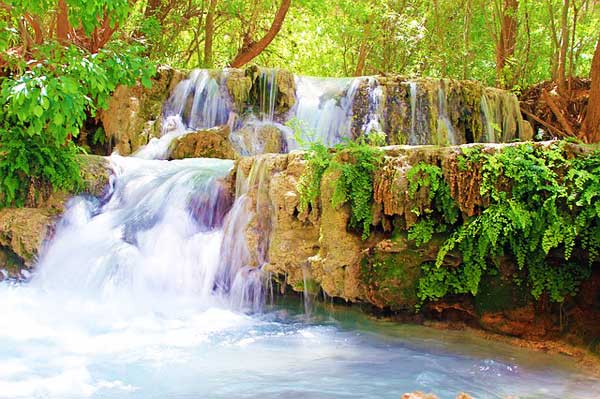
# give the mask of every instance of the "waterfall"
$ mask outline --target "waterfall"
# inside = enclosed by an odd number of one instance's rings
[[[165,117],[179,115],[185,127],[192,130],[211,128],[219,125],[223,125],[227,123],[230,117],[231,107],[231,100],[224,84],[227,74],[224,72],[218,82],[216,77],[212,76],[210,71],[197,69],[191,72],[188,78],[179,83],[174,90],[171,96],[165,104],[163,113]]]
[[[231,211],[227,216],[225,222],[225,234],[222,245],[219,269],[220,276],[218,288],[222,292],[233,292],[230,298],[235,309],[248,304],[252,305],[254,310],[259,309],[264,297],[263,278],[261,271],[262,266],[268,261],[269,238],[272,227],[273,211],[270,207],[269,194],[268,155],[260,156],[252,165],[247,177],[244,172],[242,165],[238,165],[236,173],[236,198]],[[254,199],[249,197],[250,187],[255,195]],[[248,246],[249,242],[253,243],[251,250]],[[251,223],[253,235],[249,230]]]
[[[361,130],[363,134],[367,135],[372,132],[384,132],[383,126],[384,122],[383,113],[383,91],[376,78],[372,77],[367,77],[368,104],[368,111]]]
[[[417,134],[417,83],[413,81],[409,82],[410,92],[410,105],[411,115],[410,130],[410,134],[408,140],[408,144],[414,145],[418,143]]]
[[[298,120],[302,129],[302,141],[319,141],[328,146],[332,146],[341,142],[343,138],[350,138],[352,125],[352,104],[361,79],[329,79],[305,77],[296,77],[296,88],[297,102],[295,107],[290,115]]]
[[[442,82],[440,82],[440,86],[438,88],[438,122],[437,120],[438,137],[443,140],[448,144],[454,145],[459,144],[455,134],[454,129],[450,120],[448,116],[447,109],[448,106],[446,94]]]
[[[230,172],[233,161],[212,159],[191,159],[179,161],[153,161],[112,156],[110,160],[115,172],[111,193],[104,203],[95,199],[75,198],[70,204],[49,247],[42,255],[32,284],[48,289],[96,293],[102,297],[127,294],[137,297],[151,298],[160,295],[192,295],[205,303],[229,302],[255,307],[252,301],[261,298],[243,298],[243,290],[230,290],[238,270],[232,270],[233,277],[224,278],[220,270],[221,248],[225,229],[230,235],[239,225],[226,225],[231,218],[225,217],[232,205],[221,180]]]
[[[262,120],[273,121],[275,114],[275,106],[277,90],[276,75],[277,71],[274,69],[264,69],[266,70],[261,70],[259,78],[260,83],[259,98],[260,115]]]

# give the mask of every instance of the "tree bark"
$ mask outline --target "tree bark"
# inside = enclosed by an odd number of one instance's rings
[[[354,76],[363,76],[366,62],[366,60],[369,50],[369,44],[370,36],[371,22],[368,22],[365,27],[363,33],[363,37],[360,45],[357,63],[356,68],[354,72]]]
[[[68,10],[67,5],[65,0],[58,0],[58,4],[56,22],[56,32],[58,41],[63,42],[63,43],[68,41],[69,32],[71,31],[71,27],[68,18]]]
[[[161,0],[148,0],[148,2],[144,11],[144,17],[147,18],[155,16],[158,12],[161,4]]]
[[[569,40],[568,13],[570,6],[570,0],[563,0],[563,5],[561,19],[560,49],[558,61],[557,75],[558,79],[558,87],[560,95],[565,95],[567,92],[566,71],[567,55]]]
[[[234,68],[238,68],[249,62],[261,53],[272,41],[280,31],[287,13],[291,4],[291,0],[282,0],[271,26],[267,33],[257,42],[250,42],[249,45],[244,45],[239,51],[235,58],[231,61],[230,66]]]
[[[204,67],[209,68],[213,68],[213,47],[214,25],[215,9],[216,11],[217,0],[210,0],[208,11],[206,16],[205,27],[204,57]]]
[[[500,18],[500,32],[496,46],[496,61],[497,85],[505,87],[507,86],[505,68],[507,64],[507,60],[513,56],[516,48],[517,30],[518,23],[517,18],[517,13],[519,4],[517,0],[504,0]]]
[[[588,102],[586,118],[585,118],[581,134],[583,140],[589,143],[593,143],[600,142],[600,33],[593,58],[591,70],[591,88]]]

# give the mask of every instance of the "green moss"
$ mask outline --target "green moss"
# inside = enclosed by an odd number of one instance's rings
[[[307,278],[303,281],[296,281],[292,287],[294,291],[301,292],[305,292],[311,295],[315,295],[319,293],[321,288],[320,284],[312,278]]]
[[[19,274],[22,269],[26,268],[26,267],[22,259],[13,252],[13,251],[6,247],[0,246],[0,269],[4,269],[10,276],[15,276]]]
[[[360,273],[361,280],[366,286],[370,296],[374,303],[389,305],[392,309],[407,308],[411,308],[415,306],[417,302],[417,284],[421,276],[420,267],[422,260],[422,256],[418,251],[412,250],[407,250],[397,253],[379,253],[364,257],[361,262]]]
[[[519,284],[512,278],[507,278],[498,274],[492,275],[488,274],[482,278],[479,284],[479,290],[475,298],[475,307],[478,314],[482,314],[492,312],[498,312],[515,309],[525,306],[529,303],[532,298],[528,287],[524,283]]]

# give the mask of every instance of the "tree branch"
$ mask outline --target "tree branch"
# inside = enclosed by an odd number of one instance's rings
[[[282,0],[269,31],[259,41],[251,43],[248,47],[244,46],[240,50],[234,59],[230,64],[231,67],[238,68],[249,62],[261,53],[272,41],[280,31],[287,13],[291,4],[291,0]]]

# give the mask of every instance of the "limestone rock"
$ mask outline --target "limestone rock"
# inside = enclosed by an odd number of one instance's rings
[[[152,82],[152,87],[147,89],[138,84],[134,87],[118,86],[109,101],[108,108],[101,111],[99,116],[104,128],[107,139],[121,155],[129,155],[145,144],[153,137],[159,137],[161,130],[161,114],[163,103],[177,83],[185,77],[182,73],[166,66],[160,66]]]
[[[276,74],[276,82],[278,90],[277,103],[277,113],[283,114],[290,110],[294,105],[296,100],[295,85],[295,79],[293,74],[287,70],[279,69]]]
[[[6,208],[0,210],[0,246],[7,248],[19,258],[22,260],[25,265],[31,266],[35,256],[42,242],[46,237],[50,230],[52,222],[54,217],[52,209],[42,208]]]
[[[232,136],[235,146],[241,155],[254,155],[270,153],[282,153],[285,148],[285,141],[283,137],[283,132],[276,126],[265,123],[256,123],[247,125],[235,131]]]
[[[170,159],[199,158],[209,158],[236,159],[238,156],[234,150],[229,139],[229,127],[225,125],[216,128],[201,130],[181,136],[172,142],[171,147]]]
[[[232,99],[234,104],[240,112],[243,108],[244,104],[248,101],[251,88],[252,88],[252,79],[241,69],[228,69],[227,83],[226,81],[228,92]]]
[[[52,235],[55,223],[64,209],[66,203],[73,193],[57,191],[47,196],[41,195],[37,196],[39,200],[23,208],[8,208],[0,209],[0,270],[5,266],[14,266],[13,270],[20,267],[31,267],[35,261],[37,254],[45,239]],[[110,171],[106,159],[98,156],[80,156],[82,178],[84,182],[83,192],[77,194],[84,194],[102,197],[109,182]]]

